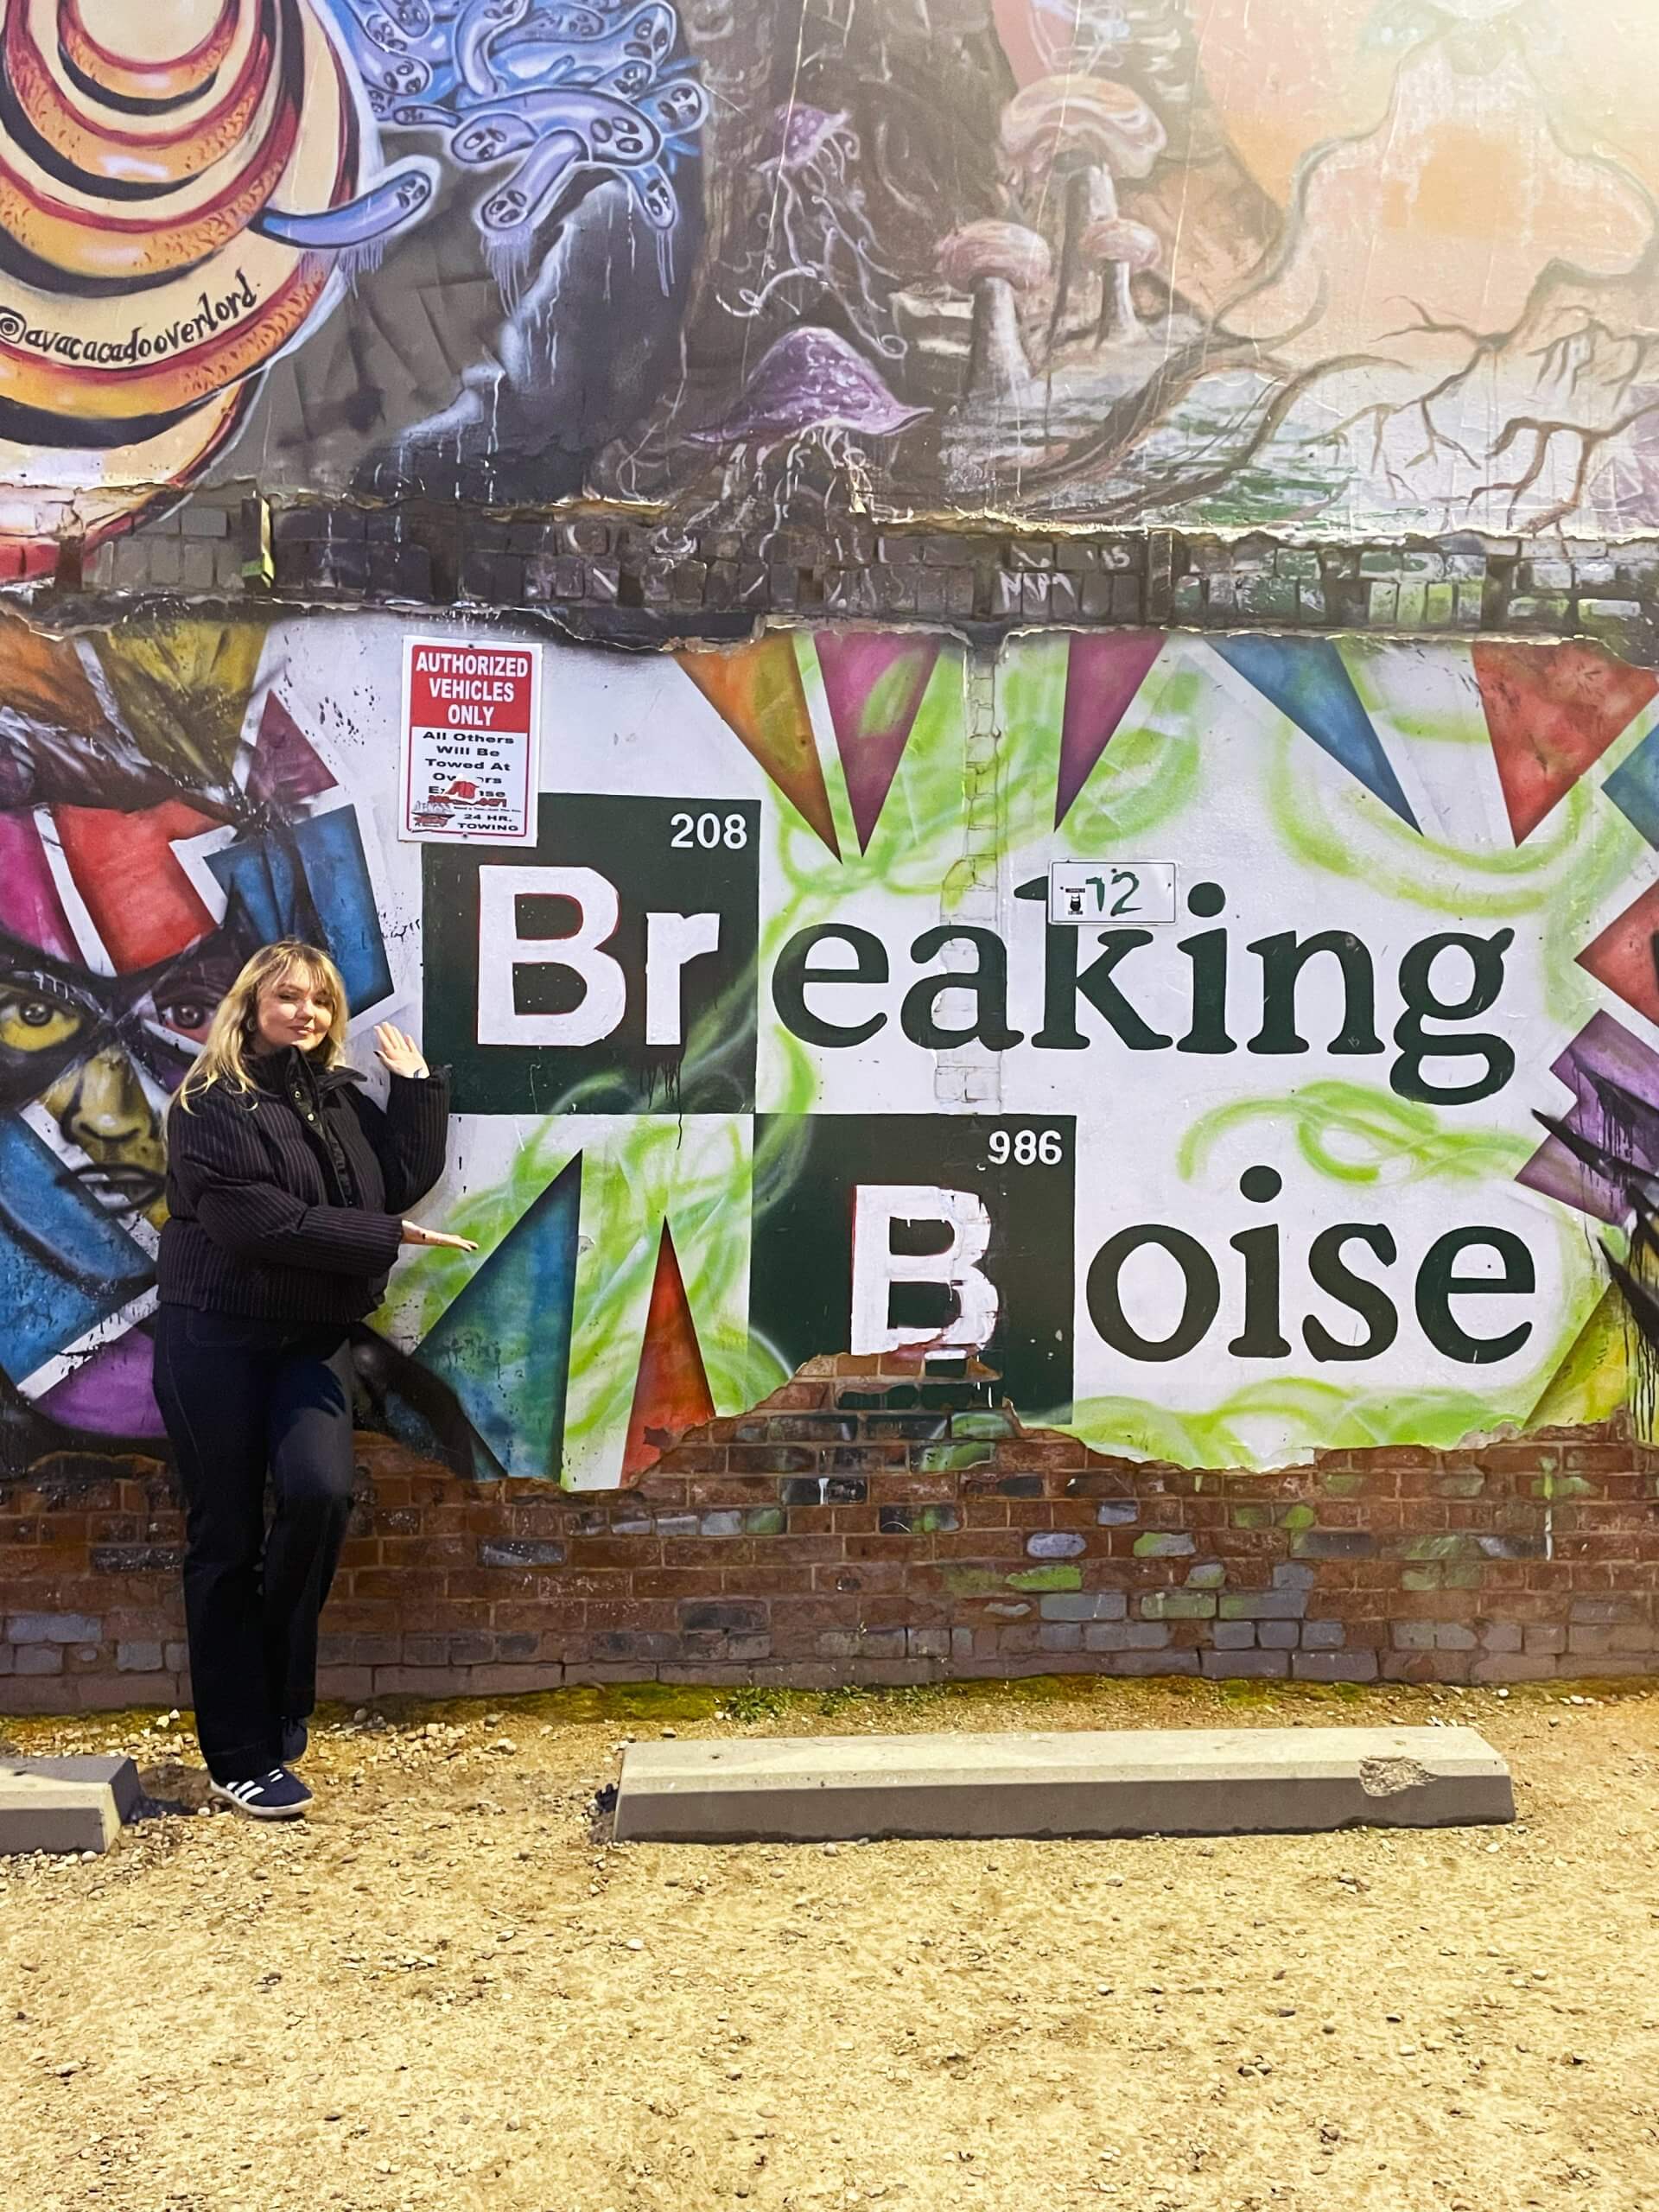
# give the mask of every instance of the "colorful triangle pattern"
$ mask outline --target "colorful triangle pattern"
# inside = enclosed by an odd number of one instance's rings
[[[1659,884],[1649,887],[1577,957],[1577,963],[1649,1021],[1659,1024]]]
[[[18,1384],[142,1293],[152,1279],[149,1255],[65,1169],[57,1154],[17,1114],[0,1114],[0,1370]]]
[[[77,962],[80,955],[47,856],[33,811],[0,811],[0,929],[10,937],[62,961]]]
[[[125,814],[101,807],[61,805],[53,809],[53,820],[69,870],[117,972],[125,974],[156,964],[210,933],[215,922],[171,848],[216,827],[214,821],[177,798]]]
[[[1126,632],[1074,633],[1069,647],[1054,822],[1058,829],[1084,787],[1161,652],[1165,636],[1160,632]]]
[[[228,784],[242,743],[243,728],[257,675],[269,624],[267,618],[209,622],[185,612],[100,633],[93,647],[122,718],[144,758],[188,787],[207,791],[221,790]]]
[[[1326,639],[1290,639],[1265,634],[1211,639],[1211,647],[1231,668],[1415,831],[1421,828],[1336,645]]]
[[[1608,1418],[1628,1402],[1630,1382],[1630,1332],[1624,1299],[1618,1287],[1609,1287],[1545,1386],[1525,1423],[1526,1431],[1551,1427],[1584,1427]]]
[[[621,1480],[624,1486],[633,1483],[687,1430],[715,1417],[715,1408],[669,1224],[664,1222],[623,1458]]]
[[[1618,807],[1649,844],[1659,849],[1659,730],[1654,730],[1643,739],[1617,771],[1607,777],[1602,785],[1603,794]]]
[[[675,656],[683,670],[835,856],[840,858],[839,844],[791,636],[777,632],[749,645],[727,650],[685,651]]]
[[[1649,1136],[1659,1133],[1659,1055],[1610,1013],[1599,1011],[1551,1064],[1551,1072],[1572,1097],[1567,1111],[1555,1119],[1576,1139],[1622,1160],[1637,1157],[1636,1127],[1642,1125],[1643,1148],[1649,1149]],[[1609,1224],[1622,1222],[1630,1212],[1627,1197],[1553,1131],[1515,1179],[1520,1185]]]
[[[1497,772],[1516,845],[1522,842],[1659,691],[1659,676],[1627,665],[1592,645],[1568,643],[1557,645],[1476,644],[1471,652]]]
[[[582,1155],[578,1153],[529,1207],[419,1344],[416,1360],[449,1387],[478,1436],[503,1472],[511,1477],[556,1480],[560,1471],[571,1350],[581,1200]]]
[[[862,631],[819,632],[817,651],[861,852],[868,851],[939,655],[939,639]]]
[[[153,1340],[147,1327],[141,1324],[130,1328],[79,1363],[35,1402],[40,1412],[68,1428],[91,1430],[105,1436],[159,1438],[166,1433],[152,1387]]]
[[[248,779],[248,794],[255,802],[286,807],[316,796],[334,787],[334,779],[291,715],[273,693],[268,697],[263,709]]]

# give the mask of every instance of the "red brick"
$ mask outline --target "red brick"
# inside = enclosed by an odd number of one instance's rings
[[[727,1471],[735,1420],[707,1424],[649,1473],[633,1497],[566,1494],[554,1484],[463,1483],[386,1438],[359,1438],[361,1497],[324,1628],[354,1697],[365,1694],[363,1669],[428,1694],[509,1694],[508,1678],[636,1680],[682,1669],[685,1679],[866,1679],[899,1665],[909,1678],[1100,1667],[1114,1655],[1039,1651],[1038,1601],[1001,1588],[995,1603],[1030,1608],[1016,1620],[945,1587],[952,1567],[977,1567],[998,1584],[1027,1565],[1026,1535],[1051,1529],[1082,1534],[1086,1584],[1142,1593],[1181,1586],[1193,1563],[1219,1562],[1233,1591],[1263,1587],[1290,1551],[1289,1531],[1237,1529],[1227,1517],[1241,1503],[1313,1503],[1325,1529],[1368,1531],[1377,1555],[1319,1562],[1307,1615],[1342,1622],[1357,1669],[1381,1651],[1389,1678],[1468,1680],[1478,1668],[1553,1672],[1576,1597],[1640,1610],[1620,1619],[1579,1621],[1562,1665],[1625,1675],[1653,1669],[1659,1550],[1659,1451],[1633,1446],[1619,1425],[1446,1456],[1414,1449],[1323,1454],[1313,1467],[1271,1474],[1201,1475],[1163,1465],[1135,1466],[1041,1430],[995,1444],[986,1462],[959,1472],[906,1465],[906,1444],[872,1439],[858,1409],[842,1406],[856,1441],[813,1443],[814,1465],[869,1481],[863,1501],[789,1509],[785,1532],[764,1539],[617,1535],[612,1518],[775,1503],[775,1474]],[[177,1544],[174,1494],[160,1463],[127,1454],[111,1459],[109,1481],[87,1484],[78,1454],[74,1491],[55,1505],[52,1479],[0,1484],[5,1579],[20,1608],[100,1615],[106,1641],[181,1641],[181,1594],[175,1573],[91,1573],[87,1544]],[[1542,1469],[1578,1473],[1597,1494],[1554,1503],[1554,1557],[1450,1562],[1478,1570],[1474,1586],[1405,1590],[1412,1539],[1440,1533],[1535,1538],[1546,1515],[1532,1488]],[[54,1677],[0,1678],[0,1707],[79,1705],[111,1683],[124,1702],[136,1678],[113,1675],[104,1649]],[[775,1463],[833,1395],[834,1355],[786,1386],[750,1418],[779,1424],[776,1443],[739,1446]],[[1397,1619],[1503,1629],[1522,1651],[1394,1652],[1389,1626]],[[949,1637],[951,1658],[824,1657],[820,1636],[898,1635],[907,1629]],[[774,1643],[682,1631],[677,1608],[701,1601],[769,1608]],[[570,1556],[561,1567],[481,1569],[476,1549],[488,1537],[567,1542]],[[954,1503],[963,1525],[952,1532],[882,1535],[879,1505],[902,1501]],[[918,1361],[854,1362],[843,1392],[875,1396],[918,1376]],[[1208,1623],[1180,1621],[1157,1664],[1188,1668],[1210,1651]],[[1135,1542],[1150,1530],[1191,1535],[1192,1558],[1136,1560]],[[1099,1526],[1096,1492],[1137,1502],[1134,1526]],[[1478,1497],[1450,1495],[1446,1478],[1475,1471],[1485,1478]],[[1322,1479],[1335,1471],[1359,1476],[1357,1495],[1332,1497]],[[613,1662],[601,1639],[639,1636],[641,1651]],[[519,1640],[511,1660],[494,1656],[498,1635]],[[1038,1496],[1009,1496],[1000,1487],[1016,1476]]]

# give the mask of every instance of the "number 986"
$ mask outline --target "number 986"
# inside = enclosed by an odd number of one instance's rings
[[[992,1164],[1057,1165],[1064,1160],[1062,1133],[1054,1128],[1039,1131],[1026,1128],[1017,1131],[998,1128],[992,1131],[988,1140],[988,1155]]]

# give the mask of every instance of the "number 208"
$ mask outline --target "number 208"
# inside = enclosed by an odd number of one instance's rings
[[[709,851],[722,846],[728,849],[743,849],[748,843],[748,823],[741,814],[731,813],[723,817],[713,811],[696,814],[681,810],[671,816],[671,849],[690,849],[695,846]]]

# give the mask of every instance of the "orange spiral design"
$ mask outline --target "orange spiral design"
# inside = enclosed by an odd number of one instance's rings
[[[256,372],[301,329],[327,285],[327,263],[257,230],[264,212],[317,213],[349,200],[357,187],[357,112],[341,57],[311,0],[200,0],[188,50],[157,56],[154,28],[140,36],[141,0],[0,0],[0,436],[106,449],[120,443],[120,425],[142,442]]]
[[[65,0],[59,24],[60,49],[67,61],[86,79],[119,99],[167,105],[198,95],[213,79],[235,42],[238,10],[238,0],[224,0],[219,19],[195,48],[172,60],[147,62],[117,54],[94,39],[86,28],[79,0]]]
[[[253,143],[251,162],[212,198],[171,219],[105,213],[95,228],[88,226],[82,209],[32,185],[0,147],[0,226],[35,258],[82,278],[136,280],[194,265],[239,233],[267,204],[294,151],[300,123],[300,87],[280,84],[264,130]],[[14,51],[22,46],[22,16],[15,14],[7,23],[6,64],[26,113],[29,92],[37,89],[38,52],[26,47],[15,64]],[[192,139],[175,148],[185,156],[177,175],[205,174],[214,164]],[[258,97],[269,95],[268,84],[252,87]],[[237,130],[228,143],[235,145],[245,134]],[[257,97],[245,104],[251,110],[260,103]]]
[[[67,167],[87,178],[121,185],[133,181],[139,171],[159,188],[200,173],[231,154],[246,135],[269,89],[275,43],[271,31],[276,12],[267,5],[260,30],[250,44],[238,75],[219,100],[200,117],[168,130],[143,131],[112,126],[104,117],[90,117],[48,67],[23,10],[15,11],[7,20],[5,68],[22,115],[44,143]],[[228,0],[226,18],[235,30],[236,0]],[[215,71],[207,72],[202,88],[213,86]]]

